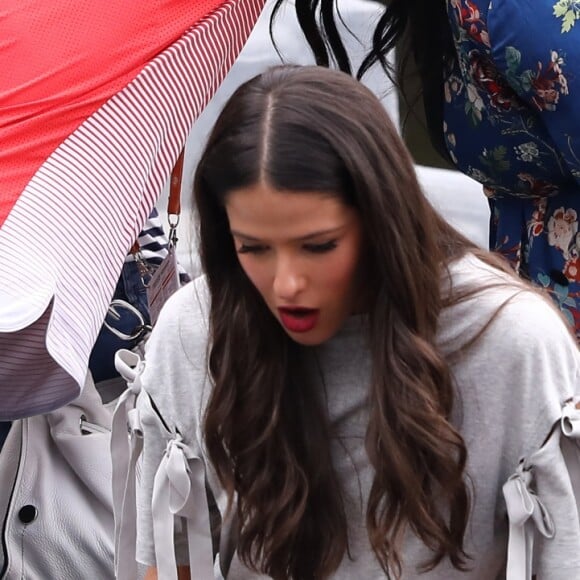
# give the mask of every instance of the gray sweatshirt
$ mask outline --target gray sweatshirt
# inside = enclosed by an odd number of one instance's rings
[[[457,392],[452,421],[465,439],[468,451],[467,471],[473,493],[465,546],[471,557],[469,573],[456,571],[447,560],[428,573],[420,574],[417,568],[429,558],[430,551],[409,532],[403,548],[404,579],[452,580],[456,578],[485,579],[500,578],[505,565],[508,527],[502,486],[515,471],[520,459],[538,450],[560,414],[563,401],[580,391],[580,363],[578,347],[552,305],[534,292],[524,291],[508,278],[469,255],[450,266],[454,288],[483,288],[487,283],[508,282],[479,291],[474,297],[441,312],[437,342],[445,353],[452,352],[486,324],[501,305],[505,304],[476,344],[452,362],[452,370]],[[142,380],[143,390],[138,401],[144,432],[144,447],[138,487],[138,559],[144,564],[155,565],[152,510],[153,483],[169,442],[177,436],[188,450],[187,457],[203,461],[207,482],[223,515],[226,499],[204,451],[201,424],[211,385],[207,372],[207,330],[208,290],[202,276],[176,293],[166,304],[148,343]],[[332,433],[331,448],[334,466],[342,487],[349,530],[350,559],[346,556],[333,577],[338,580],[386,578],[367,540],[365,513],[373,472],[363,447],[368,416],[367,395],[371,360],[363,338],[365,319],[354,315],[331,341],[311,349],[312,368],[327,406]],[[549,541],[537,536],[534,547],[537,580],[580,579],[580,524],[569,484],[569,475],[558,446],[547,451],[543,468],[539,467],[534,475],[538,495],[554,521],[556,536]],[[222,561],[232,560],[226,578],[234,580],[261,578],[241,564],[235,553],[235,542],[226,528],[221,537]],[[187,534],[181,517],[176,520],[175,548],[178,562],[188,564]],[[205,491],[194,487],[192,494],[203,504]]]

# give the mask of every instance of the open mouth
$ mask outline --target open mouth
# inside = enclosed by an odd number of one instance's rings
[[[319,315],[319,310],[299,307],[284,307],[278,309],[281,321],[284,327],[291,332],[306,332],[313,329],[317,323]]]

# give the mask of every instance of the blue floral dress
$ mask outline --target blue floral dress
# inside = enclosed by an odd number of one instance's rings
[[[446,0],[458,58],[452,68],[445,73],[444,94],[444,136],[451,158],[461,170],[483,184],[492,209],[490,247],[504,254],[521,274],[549,290],[580,337],[580,40],[580,0],[494,0],[488,1]]]

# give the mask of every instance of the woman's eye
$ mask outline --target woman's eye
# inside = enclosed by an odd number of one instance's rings
[[[324,253],[333,250],[337,247],[337,240],[331,240],[325,243],[317,244],[306,244],[302,247],[307,251],[313,253]]]
[[[240,254],[259,254],[264,253],[267,249],[267,247],[262,245],[255,245],[241,244],[238,248],[237,252]]]

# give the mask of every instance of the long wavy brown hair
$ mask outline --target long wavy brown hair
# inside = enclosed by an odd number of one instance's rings
[[[417,181],[412,160],[383,107],[370,91],[346,74],[319,67],[276,67],[242,85],[226,105],[209,138],[194,178],[195,204],[199,213],[201,259],[211,293],[209,366],[214,386],[207,408],[204,425],[205,444],[221,483],[235,502],[239,524],[238,554],[248,567],[277,579],[323,579],[329,577],[348,553],[348,531],[341,493],[330,457],[328,423],[302,362],[304,350],[287,336],[241,268],[230,232],[225,206],[229,192],[264,181],[279,191],[319,191],[334,195],[359,212],[365,231],[369,275],[363,282],[369,290],[368,327],[372,374],[368,387],[370,415],[365,446],[375,472],[366,515],[368,533],[373,550],[386,573],[401,574],[400,548],[405,529],[409,528],[432,550],[433,558],[424,565],[428,570],[447,557],[456,568],[464,569],[468,561],[462,544],[471,505],[465,471],[466,445],[449,419],[454,403],[454,388],[448,362],[435,344],[439,313],[451,300],[440,291],[450,262],[471,251],[491,263],[495,261],[447,224],[426,200]]]

